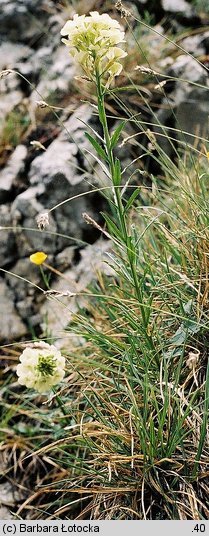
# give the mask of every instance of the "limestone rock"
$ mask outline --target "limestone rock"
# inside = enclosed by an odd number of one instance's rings
[[[58,138],[54,140],[43,154],[35,158],[32,163],[30,173],[30,180],[31,184],[37,184],[41,182],[48,187],[52,183],[54,178],[58,181],[63,177],[66,179],[66,184],[75,185],[80,181],[80,177],[76,173],[76,159],[74,158],[77,152],[76,146],[68,141],[62,141],[58,135]]]
[[[90,283],[97,278],[97,273],[102,272],[109,276],[114,276],[115,272],[113,268],[107,264],[108,257],[107,253],[111,248],[111,242],[99,238],[94,244],[83,249],[81,253],[81,260],[75,268],[64,271],[62,279],[52,285],[52,294],[49,293],[47,301],[41,306],[40,313],[42,317],[42,327],[52,333],[57,339],[57,345],[66,347],[69,336],[65,331],[73,315],[78,311],[78,306],[85,306],[85,298],[82,294]]]
[[[206,70],[194,59],[185,54],[181,54],[169,69],[168,74],[176,78],[181,78],[185,81],[177,80],[175,84],[173,91],[162,101],[163,105],[161,109],[157,114],[160,123],[166,125],[164,130],[166,131],[166,126],[171,126],[179,131],[173,134],[180,140],[191,145],[196,144],[198,140],[194,136],[202,136],[206,138],[209,136],[208,118],[209,112],[209,106],[208,95],[209,83]],[[164,141],[160,135],[158,142],[167,154],[171,155],[171,145],[166,137]],[[191,83],[202,84],[205,88],[198,87]],[[157,126],[155,131],[163,132]],[[168,129],[168,137],[172,134]],[[181,131],[185,131],[182,135]]]
[[[0,484],[0,503],[1,503],[5,505],[12,506],[22,498],[22,494],[18,491],[13,489],[13,487],[11,483],[7,481],[4,481],[6,482]]]
[[[13,515],[12,514],[9,509],[5,506],[1,506],[0,509],[0,520],[3,520],[14,519]]]
[[[56,256],[56,268],[61,271],[65,271],[68,268],[72,266],[73,259],[75,251],[75,249],[73,246],[69,246],[65,248],[57,255]]]
[[[199,21],[197,20],[199,20],[194,7],[188,1],[184,0],[161,0],[162,7],[165,13],[174,14],[175,14],[176,21],[177,20],[178,20],[182,23],[188,23],[186,22],[194,23]]]
[[[11,213],[10,205],[1,205],[0,208],[0,267],[3,267],[7,264],[15,261],[17,257],[17,249],[15,235],[15,227],[13,224]]]
[[[69,185],[74,186],[81,182],[83,175],[78,168],[77,153],[81,151],[93,150],[85,136],[85,133],[88,128],[85,123],[91,122],[92,116],[92,109],[87,105],[83,105],[64,123],[62,132],[59,135],[50,145],[44,153],[33,160],[29,176],[31,184],[36,184],[41,182],[48,186],[50,185],[54,178],[60,179],[59,178],[64,177],[69,184]],[[90,170],[95,159],[89,156],[86,151],[85,155],[87,156],[86,161],[90,164]]]
[[[90,107],[86,105],[82,105],[64,124],[63,130],[42,155],[35,158],[32,163],[29,176],[31,184],[41,184],[43,191],[39,198],[40,203],[44,206],[48,206],[51,209],[60,204],[52,213],[56,221],[58,231],[62,236],[58,236],[57,249],[59,250],[70,245],[73,239],[82,240],[83,230],[87,227],[82,216],[82,212],[92,210],[92,205],[91,196],[86,194],[91,188],[86,171],[86,167],[81,168],[81,158],[87,154],[87,159],[84,165],[90,170],[95,161],[92,151],[92,156],[87,153],[87,150],[91,150],[90,144],[85,136],[86,127],[85,123],[91,119],[92,115]]]
[[[206,36],[204,41],[204,33],[203,35],[199,34],[201,35],[196,35],[190,36],[186,38],[181,41],[181,45],[183,49],[196,57],[202,55],[206,54]]]
[[[44,189],[41,184],[38,186],[29,188],[17,196],[12,205],[11,211],[13,219],[16,223],[16,239],[19,257],[27,257],[35,251],[44,251],[50,254],[56,251],[57,235],[56,236],[57,228],[56,223],[52,215],[49,219],[49,226],[42,232],[37,226],[36,218],[39,214],[44,212],[45,210],[42,204],[40,203],[39,198]]]
[[[19,259],[14,266],[12,271],[19,277],[16,278],[8,273],[5,276],[6,281],[13,293],[15,302],[25,299],[28,294],[33,300],[36,291],[37,293],[37,286],[41,286],[41,281],[39,267],[31,263],[28,257],[23,259]]]
[[[9,200],[11,191],[19,175],[24,169],[24,164],[27,153],[27,148],[23,145],[18,145],[12,154],[7,164],[4,169],[0,173],[0,203],[4,203],[5,201]]]
[[[0,29],[1,35],[5,38],[9,36],[9,39],[14,42],[19,41],[21,35],[21,42],[28,43],[32,38],[34,43],[34,41],[40,39],[46,30],[44,25],[49,17],[48,14],[48,9],[53,9],[53,4],[51,0],[1,0],[0,23]]]
[[[175,2],[172,0],[162,0],[162,6],[164,10],[164,11],[174,13],[176,14],[178,12],[184,13],[186,11],[192,12],[192,6],[185,0],[175,0]]]
[[[5,41],[7,42],[3,42],[0,46],[0,70],[7,69],[14,69],[16,68],[18,63],[22,61],[26,61],[33,53],[33,50],[29,47],[23,44],[19,43],[13,43],[9,41]]]
[[[22,80],[20,76],[14,72],[9,74],[1,79],[1,88],[0,111],[0,132],[3,129],[7,115],[12,111],[14,107],[21,103],[23,98],[22,85]],[[18,71],[18,67],[20,62],[24,63],[28,59],[30,58],[33,52],[31,48],[25,45],[18,43],[13,43],[9,41],[3,42],[0,46],[0,71],[11,69]],[[1,27],[1,13],[0,15],[0,29]],[[13,20],[13,24],[15,27],[14,22]],[[6,4],[5,7],[6,10]]]
[[[14,299],[13,294],[3,279],[1,277],[0,282],[0,294],[1,298],[0,321],[0,341],[5,340],[13,342],[17,338],[24,336],[27,332],[27,328],[18,315],[14,306]],[[1,499],[1,489],[0,491],[0,501]]]
[[[33,59],[33,65],[35,62],[36,70],[39,66],[40,75],[39,76],[40,80],[36,88],[32,93],[30,99],[32,106],[34,106],[35,102],[41,99],[50,103],[48,104],[54,104],[54,98],[56,103],[58,98],[68,95],[72,88],[72,84],[76,69],[72,59],[63,44],[53,52],[53,58],[52,55],[52,48],[49,46],[39,50]],[[27,69],[29,70],[30,66],[28,61]],[[24,64],[21,68],[24,69]]]

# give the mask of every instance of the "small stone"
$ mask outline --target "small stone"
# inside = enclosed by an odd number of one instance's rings
[[[1,205],[0,208],[0,266],[3,267],[7,264],[15,261],[17,257],[17,248],[15,236],[15,227],[13,224],[10,205]]]
[[[24,169],[24,165],[27,153],[27,148],[23,145],[18,145],[12,154],[7,164],[0,173],[0,203],[3,203],[9,200],[12,188],[19,175]]]
[[[0,30],[1,36],[5,38],[9,36],[10,40],[13,42],[18,42],[21,36],[21,41],[25,43],[36,42],[41,38],[46,31],[46,27],[45,26],[49,18],[49,11],[53,12],[53,3],[51,0],[47,0],[47,10],[46,7],[46,2],[43,0],[1,0],[0,23]]]
[[[193,15],[194,11],[193,7],[186,1],[184,0],[161,0],[162,2],[162,6],[165,12],[176,13],[174,14],[179,13],[186,14],[187,16],[188,17]]]
[[[6,506],[1,506],[0,509],[0,520],[3,520],[14,519],[14,517],[10,511]]]
[[[22,495],[16,490],[14,488],[10,482],[6,481],[4,483],[0,484],[0,503],[3,503],[1,504],[11,506],[15,505],[15,503],[20,501],[22,497]]]
[[[56,268],[61,271],[65,270],[71,266],[72,265],[75,249],[73,246],[69,246],[65,248],[57,255],[55,260],[56,264]]]
[[[37,187],[29,188],[17,196],[14,202],[13,201],[12,210],[11,208],[12,213],[15,213],[15,211],[19,211],[22,216],[25,217],[34,218],[34,224],[35,222],[35,218],[42,210],[42,205],[38,202],[37,198],[43,190],[40,185],[37,189]]]
[[[20,318],[15,308],[14,303],[14,297],[12,291],[8,287],[4,280],[1,277],[0,284],[1,307],[0,310],[0,339],[1,341],[5,340],[13,342],[17,338],[23,337],[27,333],[27,329],[25,325]],[[0,486],[0,502],[2,489]]]
[[[45,328],[57,334],[58,339],[56,344],[60,347],[66,347],[68,335],[65,331],[66,327],[70,324],[71,317],[78,311],[79,306],[84,306],[86,302],[86,298],[83,293],[88,285],[93,281],[97,279],[97,272],[99,271],[109,276],[114,276],[115,272],[113,268],[107,264],[108,257],[107,252],[111,249],[111,245],[110,241],[99,239],[92,245],[88,246],[81,251],[81,260],[74,269],[69,269],[63,272],[63,277],[53,284],[51,288],[53,294],[49,295],[47,301],[41,306],[40,313],[43,319],[42,325],[43,331]]]

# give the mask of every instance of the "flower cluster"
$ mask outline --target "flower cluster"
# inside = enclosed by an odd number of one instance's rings
[[[83,16],[74,15],[73,20],[68,20],[61,31],[61,36],[67,36],[67,39],[61,39],[69,48],[69,52],[74,59],[82,68],[88,79],[95,81],[96,76],[100,76],[103,84],[109,86],[115,76],[119,75],[122,69],[120,60],[127,55],[117,44],[124,42],[124,33],[118,21],[114,20],[107,14],[100,15],[97,11],[91,12],[89,16],[81,15]]]
[[[54,345],[50,345],[41,341],[26,347],[20,357],[20,362],[17,367],[18,382],[23,385],[29,388],[33,388],[40,393],[43,393],[50,390],[55,385],[59,383],[63,379],[64,375],[65,359]]]

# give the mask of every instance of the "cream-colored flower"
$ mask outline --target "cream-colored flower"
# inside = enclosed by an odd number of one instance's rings
[[[57,384],[63,379],[65,372],[64,370],[65,366],[65,359],[54,345],[50,345],[44,342],[40,342],[30,346],[26,347],[20,357],[20,362],[17,366],[16,370],[18,377],[18,382],[23,385],[29,388],[33,388],[40,393],[48,392],[53,386]]]
[[[67,39],[61,39],[69,48],[69,52],[76,62],[80,65],[87,76],[91,80],[95,80],[96,74],[100,76],[103,83],[109,85],[115,76],[121,73],[122,67],[119,60],[127,55],[121,48],[117,47],[118,44],[124,42],[124,32],[118,21],[114,20],[107,14],[100,15],[98,12],[90,12],[89,16],[81,15],[83,16],[74,15],[73,20],[68,20],[61,31],[61,36],[67,36]]]

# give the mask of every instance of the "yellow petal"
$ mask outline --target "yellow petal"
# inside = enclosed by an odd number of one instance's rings
[[[47,258],[47,255],[43,252],[37,252],[31,255],[30,256],[30,261],[35,264],[37,265],[41,265]]]

